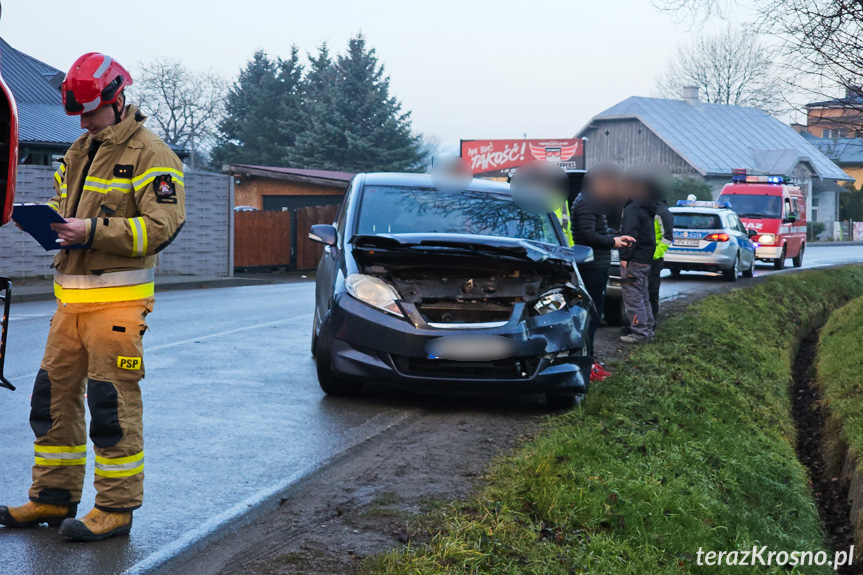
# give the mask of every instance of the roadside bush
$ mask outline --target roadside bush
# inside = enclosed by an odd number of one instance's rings
[[[823,222],[807,222],[807,238],[810,240],[817,240],[819,234],[820,234],[824,231],[826,227]]]
[[[393,552],[368,564],[368,572],[391,574],[511,574],[534,573],[664,574],[725,572],[730,568],[697,566],[697,551],[744,551],[757,544],[775,551],[829,551],[810,492],[807,473],[794,454],[795,434],[788,393],[793,356],[800,336],[831,310],[863,292],[863,266],[775,276],[757,285],[706,298],[666,322],[656,342],[638,349],[615,369],[615,376],[593,387],[583,407],[552,418],[536,438],[494,464],[482,492],[466,504],[453,505],[443,512],[441,530],[428,544]],[[742,567],[755,573],[788,573],[785,567]],[[827,566],[794,569],[795,573],[833,573]]]

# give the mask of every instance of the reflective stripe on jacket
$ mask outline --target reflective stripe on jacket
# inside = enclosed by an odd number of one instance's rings
[[[146,119],[134,106],[128,106],[125,120],[93,136],[84,133],[67,151],[54,177],[56,196],[47,203],[61,215],[85,220],[86,249],[62,249],[55,257],[55,293],[62,303],[100,303],[144,299],[153,297],[153,273],[157,254],[173,241],[185,222],[184,174],[181,161],[165,143],[143,125]]]

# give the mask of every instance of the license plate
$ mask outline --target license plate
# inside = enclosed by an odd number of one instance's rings
[[[699,247],[699,239],[674,239],[673,244],[674,246],[689,247]]]

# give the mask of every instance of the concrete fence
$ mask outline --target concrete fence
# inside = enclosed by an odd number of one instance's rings
[[[233,212],[232,183],[228,175],[200,172],[187,172],[185,177],[187,206],[186,224],[179,236],[159,257],[156,273],[213,277],[225,277],[233,275],[232,249]],[[53,272],[50,268],[54,252],[45,252],[36,241],[10,224],[0,229],[0,275],[16,278],[34,278],[52,276]],[[39,166],[19,166],[15,202],[44,202],[54,196],[53,180],[54,168]]]

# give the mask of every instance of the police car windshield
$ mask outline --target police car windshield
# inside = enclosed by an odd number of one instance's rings
[[[704,213],[684,213],[673,211],[674,221],[673,227],[676,229],[685,229],[706,230],[721,229],[722,227],[718,214]]]
[[[358,234],[365,235],[407,233],[444,233],[469,234],[526,239],[555,244],[559,243],[549,216],[528,213],[522,210],[508,198],[494,195],[468,192],[450,193],[428,188],[384,186],[368,186],[363,189],[362,202],[359,211]]]
[[[720,202],[729,202],[733,211],[743,218],[758,219],[773,219],[781,217],[782,205],[782,200],[780,196],[757,195],[733,194],[724,194],[719,197]]]

